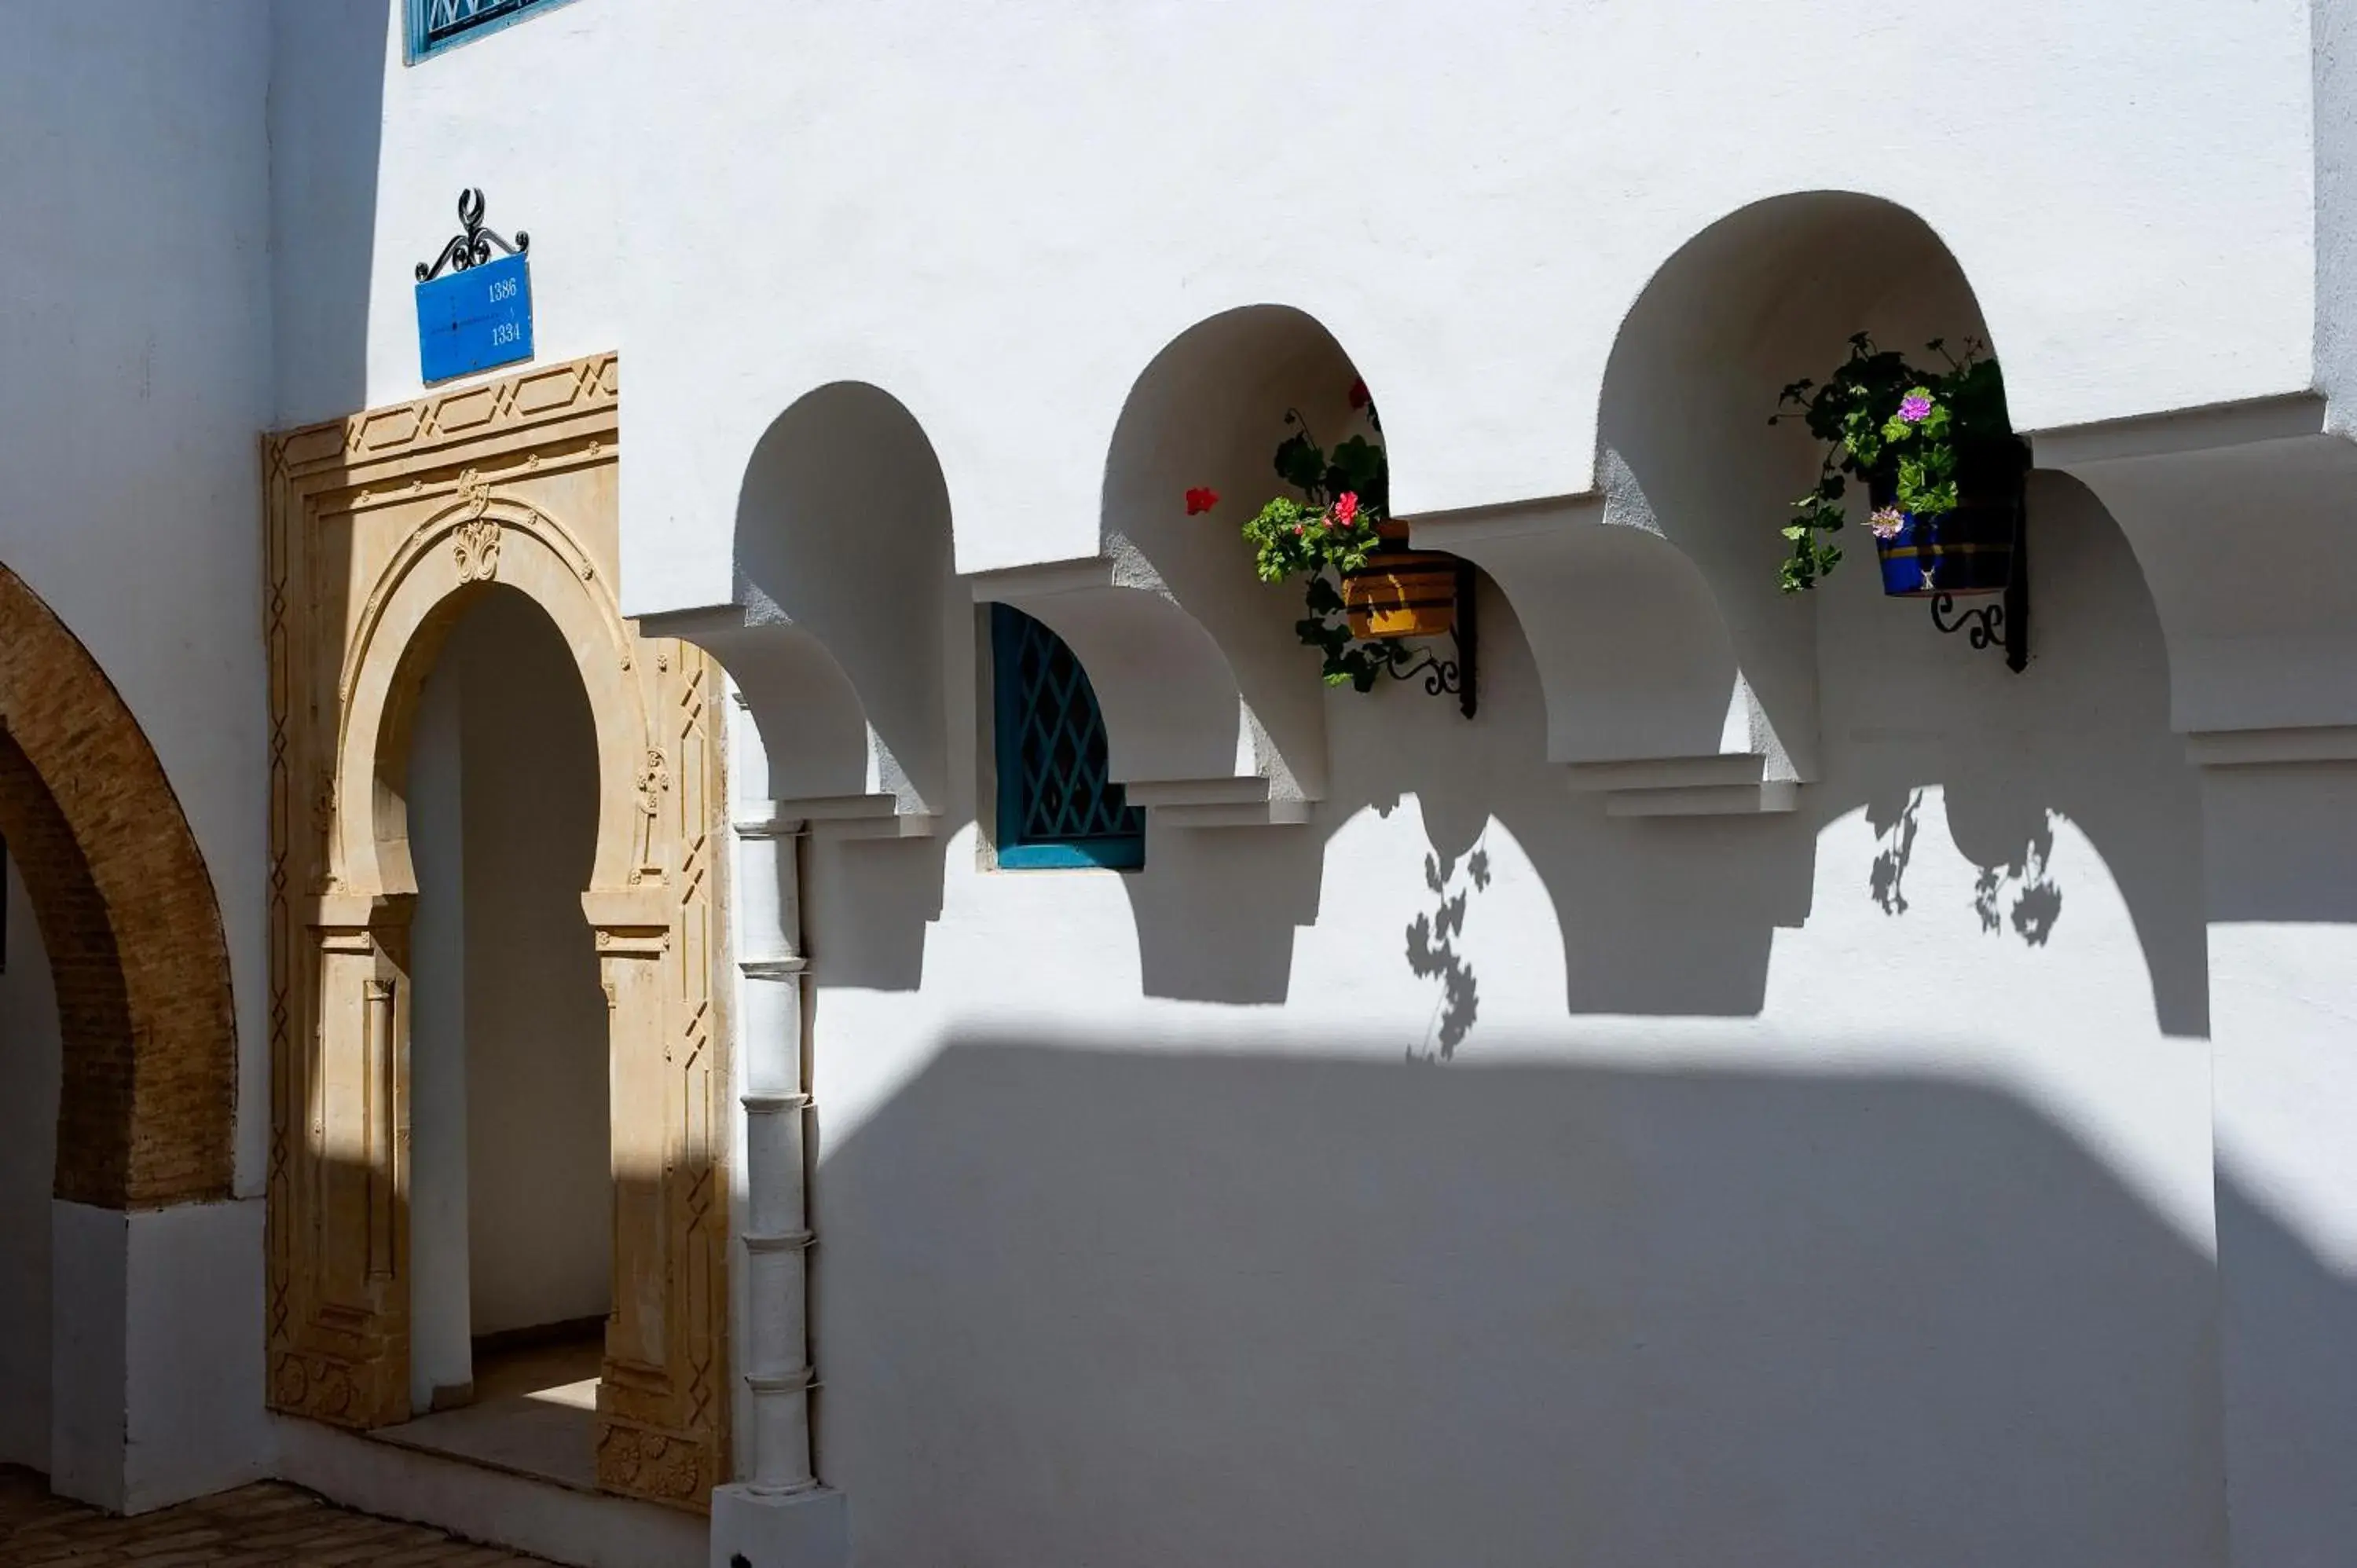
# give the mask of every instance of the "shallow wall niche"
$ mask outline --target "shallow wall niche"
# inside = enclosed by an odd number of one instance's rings
[[[1124,408],[1106,460],[1098,559],[990,573],[975,578],[976,598],[1013,604],[1053,628],[1085,666],[1106,718],[1111,776],[1166,822],[1220,826],[1301,821],[1328,790],[1323,694],[1316,654],[1300,644],[1292,628],[1302,613],[1298,585],[1262,585],[1239,527],[1280,486],[1270,462],[1294,409],[1328,447],[1361,425],[1349,401],[1356,373],[1340,344],[1309,315],[1284,306],[1258,305],[1227,312],[1191,328],[1165,349],[1138,378]],[[1209,514],[1186,515],[1184,492],[1200,485],[1218,490],[1222,500]]]
[[[1919,356],[1934,337],[1954,347],[1988,336],[1972,292],[1953,257],[1920,218],[1885,200],[1848,193],[1815,192],[1775,197],[1731,213],[1681,248],[1652,279],[1623,321],[1600,391],[1598,490],[1582,497],[1416,521],[1415,541],[1476,558],[1500,581],[1529,628],[1548,695],[1550,759],[1573,765],[1574,785],[1607,789],[1612,811],[1631,812],[1791,810],[1795,786],[1819,777],[1815,605],[1775,586],[1790,503],[1812,480],[1822,454],[1798,422],[1769,427],[1781,388],[1803,375],[1820,381],[1842,360],[1853,332]],[[1872,536],[1857,525],[1845,535],[1845,574],[1873,573]],[[1674,548],[1675,556],[1598,542],[1611,529],[1637,530]]]
[[[735,603],[723,608],[656,617],[648,625],[695,641],[721,659],[763,734],[781,741],[766,751],[768,797],[789,805],[789,815],[837,836],[929,836],[946,799],[949,770],[943,695],[944,622],[952,566],[948,489],[931,443],[906,407],[877,386],[846,381],[808,392],[776,419],[753,450],[740,489],[734,545]]]

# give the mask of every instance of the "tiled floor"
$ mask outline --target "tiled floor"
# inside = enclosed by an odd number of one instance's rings
[[[259,1484],[132,1519],[121,1519],[50,1496],[42,1478],[29,1471],[0,1466],[0,1568],[107,1568],[117,1563],[143,1568],[538,1568],[541,1560],[458,1541],[427,1527],[385,1520],[336,1508],[308,1492],[276,1483]]]

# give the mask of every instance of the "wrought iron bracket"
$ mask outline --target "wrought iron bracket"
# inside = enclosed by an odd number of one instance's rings
[[[2008,668],[2018,674],[2025,671],[2029,658],[2030,605],[2025,505],[2016,510],[2014,542],[2007,584],[1998,602],[1981,604],[1958,612],[1953,593],[1939,593],[1931,597],[1930,607],[1934,628],[1944,634],[1966,631],[1970,647],[1975,650],[2001,646]]]
[[[1427,695],[1457,694],[1461,714],[1469,721],[1478,712],[1478,650],[1473,564],[1460,560],[1457,565],[1454,609],[1450,637],[1458,656],[1447,660],[1428,646],[1414,652],[1396,643],[1386,645],[1386,671],[1394,680],[1405,681],[1422,676]]]
[[[456,209],[463,230],[447,242],[433,263],[417,263],[414,270],[417,283],[430,282],[447,269],[454,272],[490,263],[494,244],[506,255],[522,255],[529,248],[529,234],[519,229],[513,242],[482,225],[487,205],[483,190],[469,187],[460,192]]]

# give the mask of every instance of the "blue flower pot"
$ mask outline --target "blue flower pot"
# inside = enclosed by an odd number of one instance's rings
[[[1895,535],[1876,541],[1885,594],[1890,596],[1972,596],[2004,592],[2010,581],[2017,541],[2021,525],[2028,456],[2017,441],[1967,448],[1958,454],[1958,509],[1931,517],[1909,514]],[[1895,478],[1878,474],[1869,487],[1877,509],[1889,505],[1896,493]]]

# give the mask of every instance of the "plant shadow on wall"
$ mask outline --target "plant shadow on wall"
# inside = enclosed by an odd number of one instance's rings
[[[1999,929],[2001,895],[2009,886],[2014,892],[2009,920],[2015,932],[2031,946],[2045,946],[2061,911],[2061,891],[2046,871],[2052,854],[2054,813],[2049,811],[2044,826],[2031,837],[2020,856],[2004,866],[1984,865],[1975,882],[1975,908],[1986,932]]]
[[[1465,926],[1470,892],[1488,890],[1491,879],[1487,847],[1478,842],[1463,865],[1469,886],[1451,890],[1456,870],[1455,857],[1428,853],[1424,865],[1427,887],[1438,901],[1434,912],[1419,915],[1405,931],[1407,964],[1418,978],[1439,981],[1441,989],[1421,1047],[1409,1048],[1410,1060],[1450,1060],[1478,1017],[1479,990],[1475,972],[1456,947]]]
[[[1887,915],[1921,919],[1972,909],[1973,929],[2079,961],[2122,912],[2133,926],[2160,1032],[2193,1037],[2208,1034],[2207,935],[2202,914],[2202,822],[2198,781],[2169,724],[2167,656],[2158,617],[2127,541],[2093,494],[2064,476],[2033,471],[2028,487],[2039,635],[2027,672],[2015,675],[1996,654],[1934,633],[1913,616],[1897,616],[1871,582],[1838,583],[1818,592],[1824,638],[1839,650],[1823,661],[1830,779],[1809,811],[1822,830],[1860,807],[1874,841],[1854,864],[1867,897]],[[1961,885],[1950,876],[1957,856],[1970,867]],[[1924,893],[1926,874],[1940,883],[1936,898]]]
[[[1431,1013],[1410,1056],[1448,1061],[1491,1027],[1524,971],[1557,960],[1537,944],[1559,938],[1565,981],[1560,1006],[1571,1013],[1745,1016],[1760,1011],[1775,931],[1802,924],[1808,913],[1816,843],[1799,818],[1649,822],[1609,817],[1598,796],[1574,792],[1544,757],[1546,716],[1536,668],[1512,604],[1486,578],[1480,581],[1483,700],[1473,722],[1410,683],[1366,696],[1337,693],[1329,714],[1336,793],[1320,807],[1323,832],[1340,834],[1361,811],[1387,821],[1407,809],[1423,833],[1415,862],[1426,903],[1404,930],[1403,959],[1411,972],[1437,988]],[[1544,892],[1546,909],[1538,920],[1524,894],[1500,886],[1524,865]],[[1483,918],[1483,905],[1506,897],[1515,923]],[[1484,995],[1481,980],[1506,983],[1497,995]]]
[[[2031,946],[2046,946],[2062,908],[2062,889],[2050,874],[2058,813],[2049,809],[2040,826],[2031,832],[2020,853],[2007,862],[1978,865],[1971,903],[1984,932],[1997,932],[2008,919],[2016,934]],[[1916,849],[1924,790],[1916,788],[1893,813],[1884,802],[1869,802],[1867,818],[1875,830],[1878,847],[1867,875],[1869,897],[1888,915],[1900,916],[1910,908],[1903,883]]]

